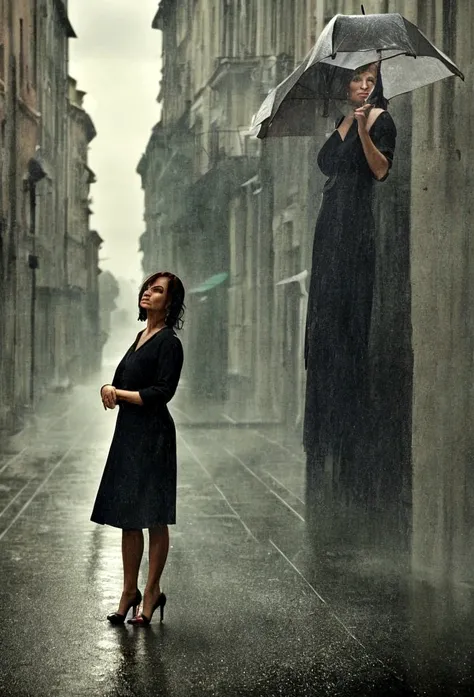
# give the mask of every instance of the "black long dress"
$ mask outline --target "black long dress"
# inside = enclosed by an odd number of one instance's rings
[[[91,517],[91,521],[124,529],[143,529],[176,522],[176,495],[177,473],[175,425],[167,407],[177,388],[183,362],[183,352],[181,342],[172,329],[167,327],[158,332],[137,349],[140,333],[117,367],[112,383],[116,388],[139,392],[143,402],[142,406],[121,402],[117,403],[119,410],[114,435]]]
[[[315,458],[332,454],[338,459],[352,459],[357,442],[362,443],[370,421],[368,348],[375,270],[374,219],[372,210],[374,177],[367,162],[358,133],[358,126],[355,119],[343,141],[336,129],[318,152],[318,166],[327,177],[315,231],[306,328],[305,357],[307,377],[304,432],[304,447],[309,456]],[[368,133],[377,149],[384,154],[391,167],[396,143],[396,127],[390,114],[384,110],[376,119]]]

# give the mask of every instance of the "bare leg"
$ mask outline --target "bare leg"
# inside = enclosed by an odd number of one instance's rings
[[[144,547],[144,539],[142,530],[122,530],[122,552],[124,579],[123,591],[118,611],[120,614],[124,614],[129,603],[135,597],[137,588],[138,575]]]
[[[145,589],[143,601],[143,614],[150,619],[153,605],[158,598],[161,592],[160,581],[162,573],[166,563],[169,547],[169,532],[167,524],[161,526],[149,529],[149,569],[147,583]]]

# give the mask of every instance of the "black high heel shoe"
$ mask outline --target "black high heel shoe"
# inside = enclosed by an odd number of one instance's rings
[[[154,605],[152,609],[150,619],[142,613],[142,614],[138,616],[134,616],[133,618],[128,620],[128,624],[139,626],[146,626],[150,624],[153,615],[155,610],[159,607],[160,609],[160,621],[163,622],[164,616],[164,608],[166,604],[167,599],[165,594],[161,593]]]
[[[115,625],[119,625],[124,624],[128,612],[132,607],[133,613],[133,617],[137,616],[138,609],[142,600],[142,594],[138,588],[134,599],[130,602],[126,610],[125,614],[121,614],[116,612],[111,614],[107,616],[108,621]]]

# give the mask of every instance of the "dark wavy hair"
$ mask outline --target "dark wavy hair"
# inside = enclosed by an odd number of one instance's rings
[[[147,313],[146,309],[140,307],[140,302],[145,291],[153,281],[160,277],[165,277],[169,279],[168,288],[168,292],[171,296],[171,300],[165,320],[167,326],[174,329],[181,329],[184,323],[183,319],[185,308],[184,302],[185,294],[185,290],[182,281],[173,273],[167,271],[155,273],[148,277],[143,283],[139,292],[138,299],[139,314],[138,321],[146,321],[147,317]]]

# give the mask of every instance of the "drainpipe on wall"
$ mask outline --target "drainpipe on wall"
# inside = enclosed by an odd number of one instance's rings
[[[37,288],[37,270],[39,266],[38,256],[36,254],[36,209],[37,205],[36,200],[36,184],[46,176],[45,172],[37,159],[32,158],[28,165],[29,175],[27,180],[29,192],[30,220],[30,231],[32,242],[32,252],[28,257],[28,265],[32,272],[31,279],[30,327],[31,344],[30,347],[30,406],[34,407],[35,395],[36,352],[36,310]]]
[[[5,348],[6,358],[4,365],[5,394],[2,398],[9,414],[14,414],[16,405],[15,400],[15,368],[17,333],[16,320],[17,303],[16,245],[17,231],[17,65],[15,53],[14,13],[13,9],[15,0],[7,0],[7,31],[10,38],[9,45],[9,54],[7,58],[6,95],[6,124],[5,153],[7,157],[7,208],[5,262],[5,272],[4,287],[9,289],[6,297],[5,328],[7,341]]]
[[[36,310],[37,284],[36,271],[39,265],[38,258],[35,253],[35,248],[32,254],[29,255],[28,260],[29,267],[32,273],[31,282],[30,324],[31,341],[30,370],[30,404],[33,408],[35,399],[35,383],[36,361],[36,322],[35,324]],[[32,184],[33,189],[36,188]],[[34,192],[31,196],[35,196]]]
[[[9,0],[7,8],[7,18],[8,30],[10,38],[8,62],[7,90],[6,98],[7,104],[6,115],[7,119],[6,146],[8,153],[8,190],[9,212],[7,227],[8,231],[7,260],[7,277],[10,277],[12,261],[16,258],[15,250],[17,219],[17,66],[14,48],[15,35],[13,17],[13,4],[15,0]],[[17,288],[11,288],[12,297],[15,298]]]

